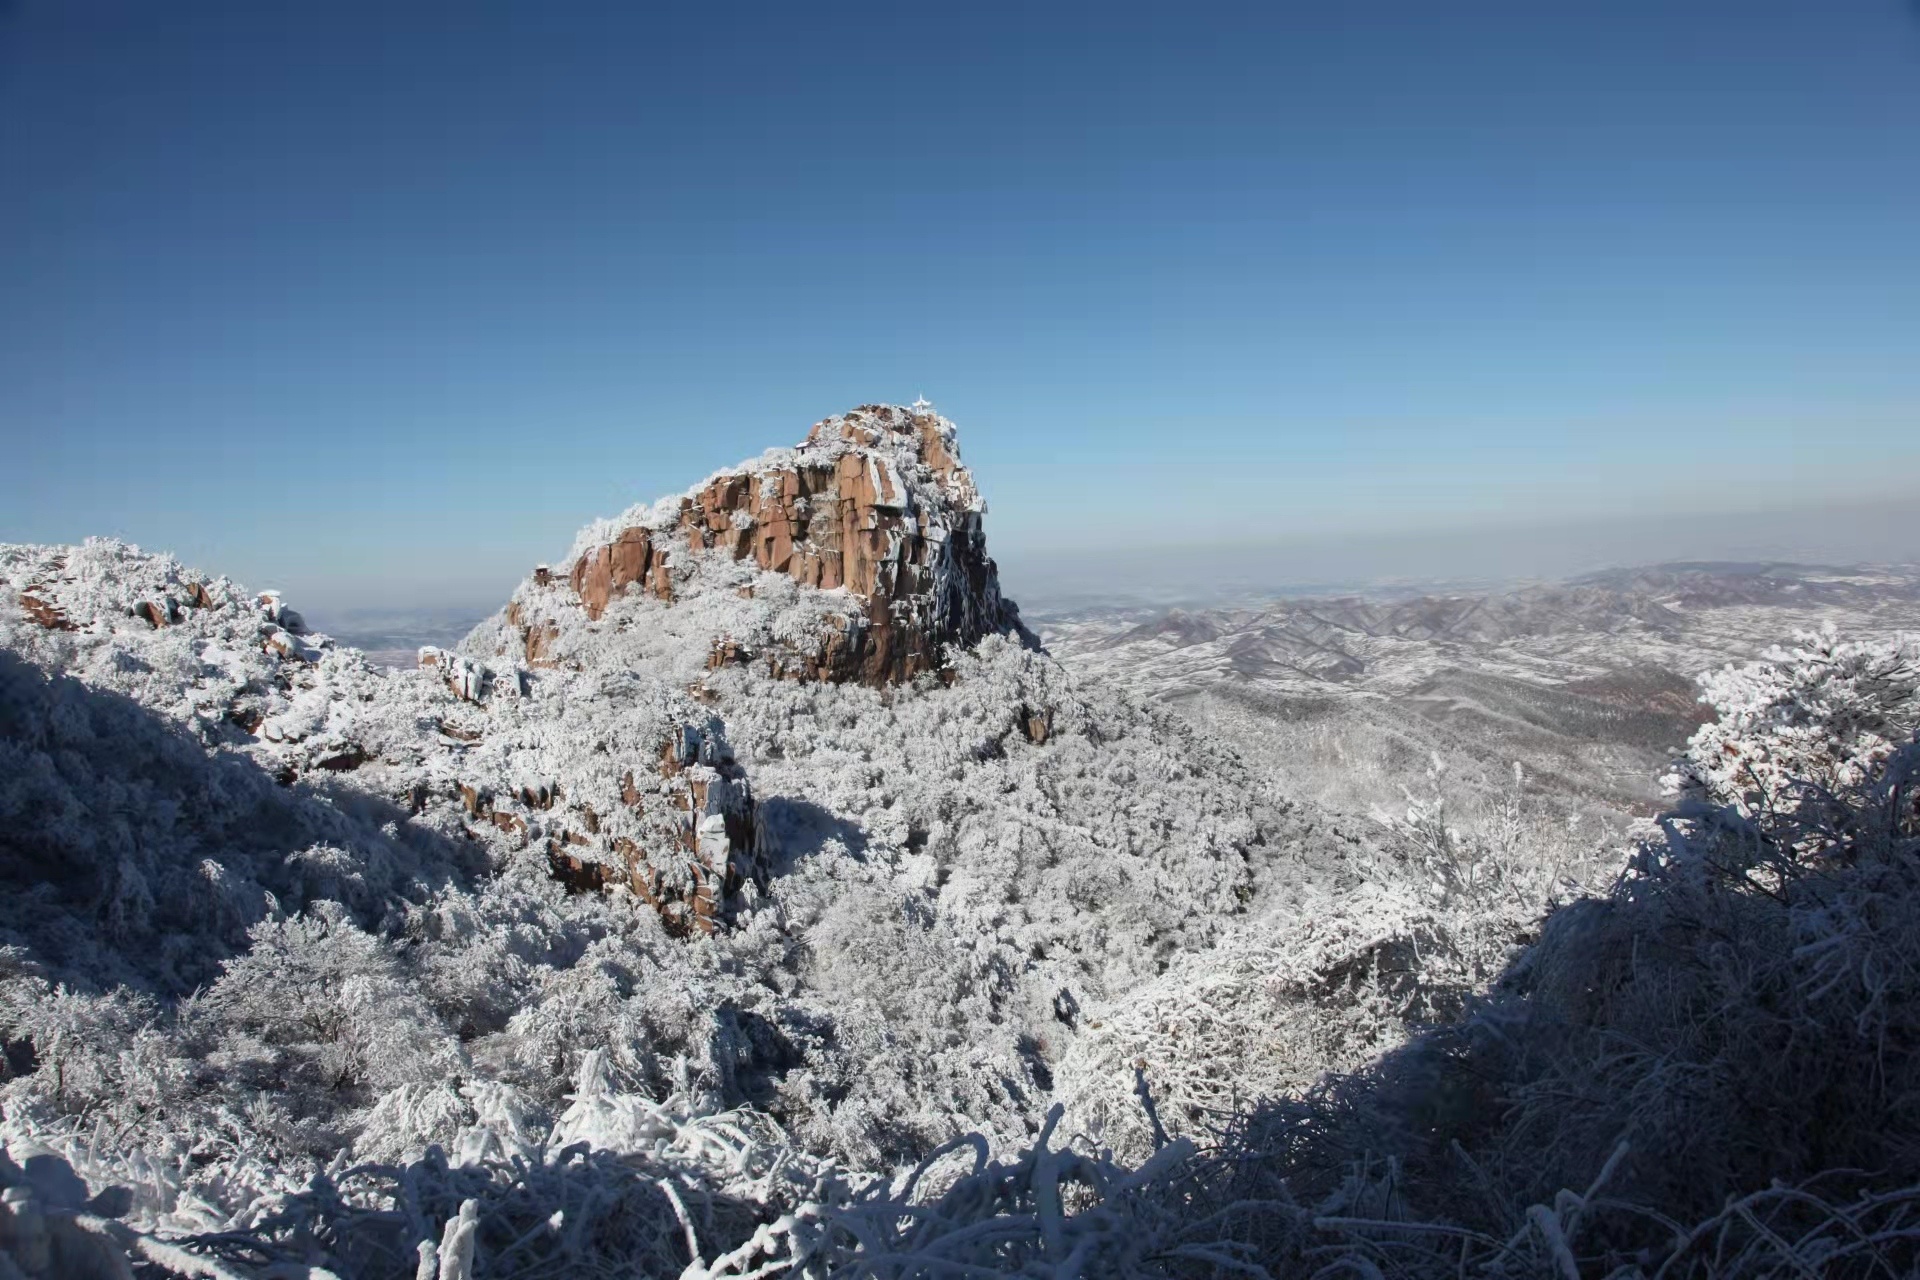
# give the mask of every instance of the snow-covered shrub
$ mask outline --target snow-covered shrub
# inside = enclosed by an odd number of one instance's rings
[[[1920,1125],[1905,1102],[1920,1061],[1920,834],[1908,795],[1920,772],[1920,750],[1907,746],[1862,779],[1847,830],[1822,847],[1815,866],[1787,883],[1759,883],[1725,864],[1719,843],[1746,830],[1738,813],[1705,811],[1671,819],[1610,895],[1561,908],[1490,1000],[1461,1025],[1429,1033],[1360,1072],[1330,1079],[1299,1101],[1278,1100],[1235,1124],[1221,1145],[1219,1196],[1281,1199],[1312,1216],[1272,1215],[1258,1245],[1273,1269],[1347,1252],[1415,1274],[1533,1274],[1532,1266],[1566,1273],[1717,1274],[1728,1256],[1748,1257],[1762,1272],[1791,1258],[1826,1275],[1841,1255],[1874,1256],[1844,1225],[1854,1216],[1881,1224],[1920,1187]],[[1911,1266],[1910,1244],[1885,1236],[1875,1247]],[[1803,1196],[1767,1191],[1774,1182],[1819,1184]],[[1722,1217],[1724,1204],[1748,1195],[1755,1212]]]
[[[226,962],[222,975],[195,1005],[195,1013],[218,1020],[230,1068],[262,1071],[275,1089],[310,1089],[370,1097],[406,1086],[446,1080],[462,1069],[460,1049],[406,979],[403,967],[387,940],[359,931],[338,904],[326,901],[292,919],[263,921],[252,929],[250,950]]]
[[[1143,1160],[1154,1148],[1157,1124],[1166,1135],[1203,1137],[1258,1101],[1305,1091],[1326,1073],[1354,1070],[1403,1042],[1412,1028],[1452,1015],[1476,978],[1437,916],[1409,893],[1364,883],[1335,899],[1317,900],[1245,928],[1209,950],[1181,955],[1166,972],[1107,1004],[1090,1008],[1056,1075],[1071,1128],[1123,1160]],[[1150,1117],[1139,1098],[1143,1087],[1157,1100],[1156,1115]]]
[[[1668,784],[1680,794],[1715,805],[1731,805],[1744,816],[1763,822],[1795,814],[1808,804],[1844,803],[1857,797],[1877,769],[1920,725],[1920,656],[1909,642],[1846,642],[1829,622],[1821,631],[1799,634],[1791,646],[1776,646],[1759,662],[1729,666],[1702,677],[1703,701],[1713,705],[1718,718],[1697,730]]]
[[[1509,784],[1498,794],[1483,800],[1480,821],[1468,830],[1453,823],[1450,800],[1442,784],[1447,765],[1437,754],[1431,757],[1420,790],[1402,783],[1405,809],[1397,815],[1376,804],[1372,820],[1404,836],[1415,852],[1416,875],[1423,897],[1438,909],[1511,928],[1532,919],[1551,904],[1597,886],[1596,877],[1611,876],[1618,862],[1598,854],[1590,842],[1578,842],[1571,830],[1554,831],[1528,804],[1528,776],[1523,763],[1512,761]]]

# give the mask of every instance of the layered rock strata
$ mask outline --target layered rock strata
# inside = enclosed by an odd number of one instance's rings
[[[569,597],[594,621],[631,590],[671,604],[693,585],[696,557],[723,557],[844,598],[845,609],[830,612],[811,643],[769,645],[757,651],[731,637],[715,637],[712,665],[762,661],[773,676],[884,685],[899,684],[938,667],[943,647],[972,645],[987,634],[1019,629],[1017,610],[1003,596],[982,528],[983,501],[959,457],[952,424],[918,403],[911,408],[871,405],[817,423],[801,444],[717,474],[679,499],[629,516],[580,548],[564,576],[536,572],[509,615],[528,665],[550,665],[561,628],[543,606],[556,592]]]

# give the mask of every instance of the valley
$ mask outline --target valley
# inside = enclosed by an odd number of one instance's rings
[[[1833,624],[1847,638],[1865,640],[1920,634],[1920,570],[1907,566],[1826,567],[1789,564],[1694,563],[1609,570],[1562,582],[1490,591],[1422,594],[1405,587],[1375,595],[1307,596],[1212,610],[1075,610],[1032,617],[1049,651],[1081,678],[1127,689],[1225,737],[1281,791],[1340,811],[1401,813],[1408,792],[1446,798],[1455,817],[1472,828],[1491,824],[1515,792],[1515,766],[1524,774],[1521,799],[1542,839],[1574,854],[1665,803],[1657,780],[1707,714],[1695,676],[1728,663],[1752,660],[1795,633]]]

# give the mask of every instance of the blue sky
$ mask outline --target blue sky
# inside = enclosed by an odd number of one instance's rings
[[[992,506],[988,536],[1003,560],[1148,544],[1260,546],[1453,530],[1760,511],[1885,499],[1911,489],[1920,431],[1920,20],[1903,0],[1662,0],[1216,5],[536,5],[19,0],[0,8],[0,440],[8,472],[0,539],[63,540],[110,532],[316,604],[491,601],[589,519],[681,487],[856,403],[927,396],[951,417]]]

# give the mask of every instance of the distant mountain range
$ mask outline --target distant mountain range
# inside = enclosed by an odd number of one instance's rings
[[[1859,637],[1920,630],[1920,567],[1681,562],[1595,572],[1565,581],[1478,592],[1344,594],[1278,599],[1258,605],[1207,610],[1090,610],[1038,620],[1047,649],[1084,679],[1125,687],[1141,697],[1169,703],[1204,725],[1229,732],[1245,754],[1266,764],[1283,788],[1341,808],[1395,801],[1399,787],[1434,759],[1453,762],[1455,777],[1481,778],[1480,790],[1503,786],[1513,761],[1525,761],[1552,807],[1619,817],[1654,804],[1653,777],[1701,719],[1694,676],[1730,661],[1754,657],[1796,631],[1828,621]],[[1350,767],[1314,781],[1314,753],[1332,742],[1375,758],[1381,775],[1370,792]]]
[[[1086,670],[1103,672],[1155,697],[1176,694],[1215,680],[1339,683],[1391,678],[1437,653],[1495,652],[1509,645],[1552,652],[1577,668],[1583,658],[1611,668],[1630,653],[1632,666],[1659,656],[1733,656],[1745,650],[1745,609],[1783,610],[1786,615],[1832,612],[1856,627],[1877,630],[1920,624],[1920,567],[1901,566],[1856,567],[1686,562],[1602,571],[1562,582],[1475,593],[1310,596],[1276,600],[1263,606],[1194,611],[1089,610],[1045,618],[1041,626],[1050,649]],[[1590,649],[1577,654],[1562,644],[1531,644],[1568,639],[1591,641]],[[1778,632],[1769,621],[1748,638],[1761,645]],[[1558,673],[1570,679],[1596,672],[1569,670]]]

